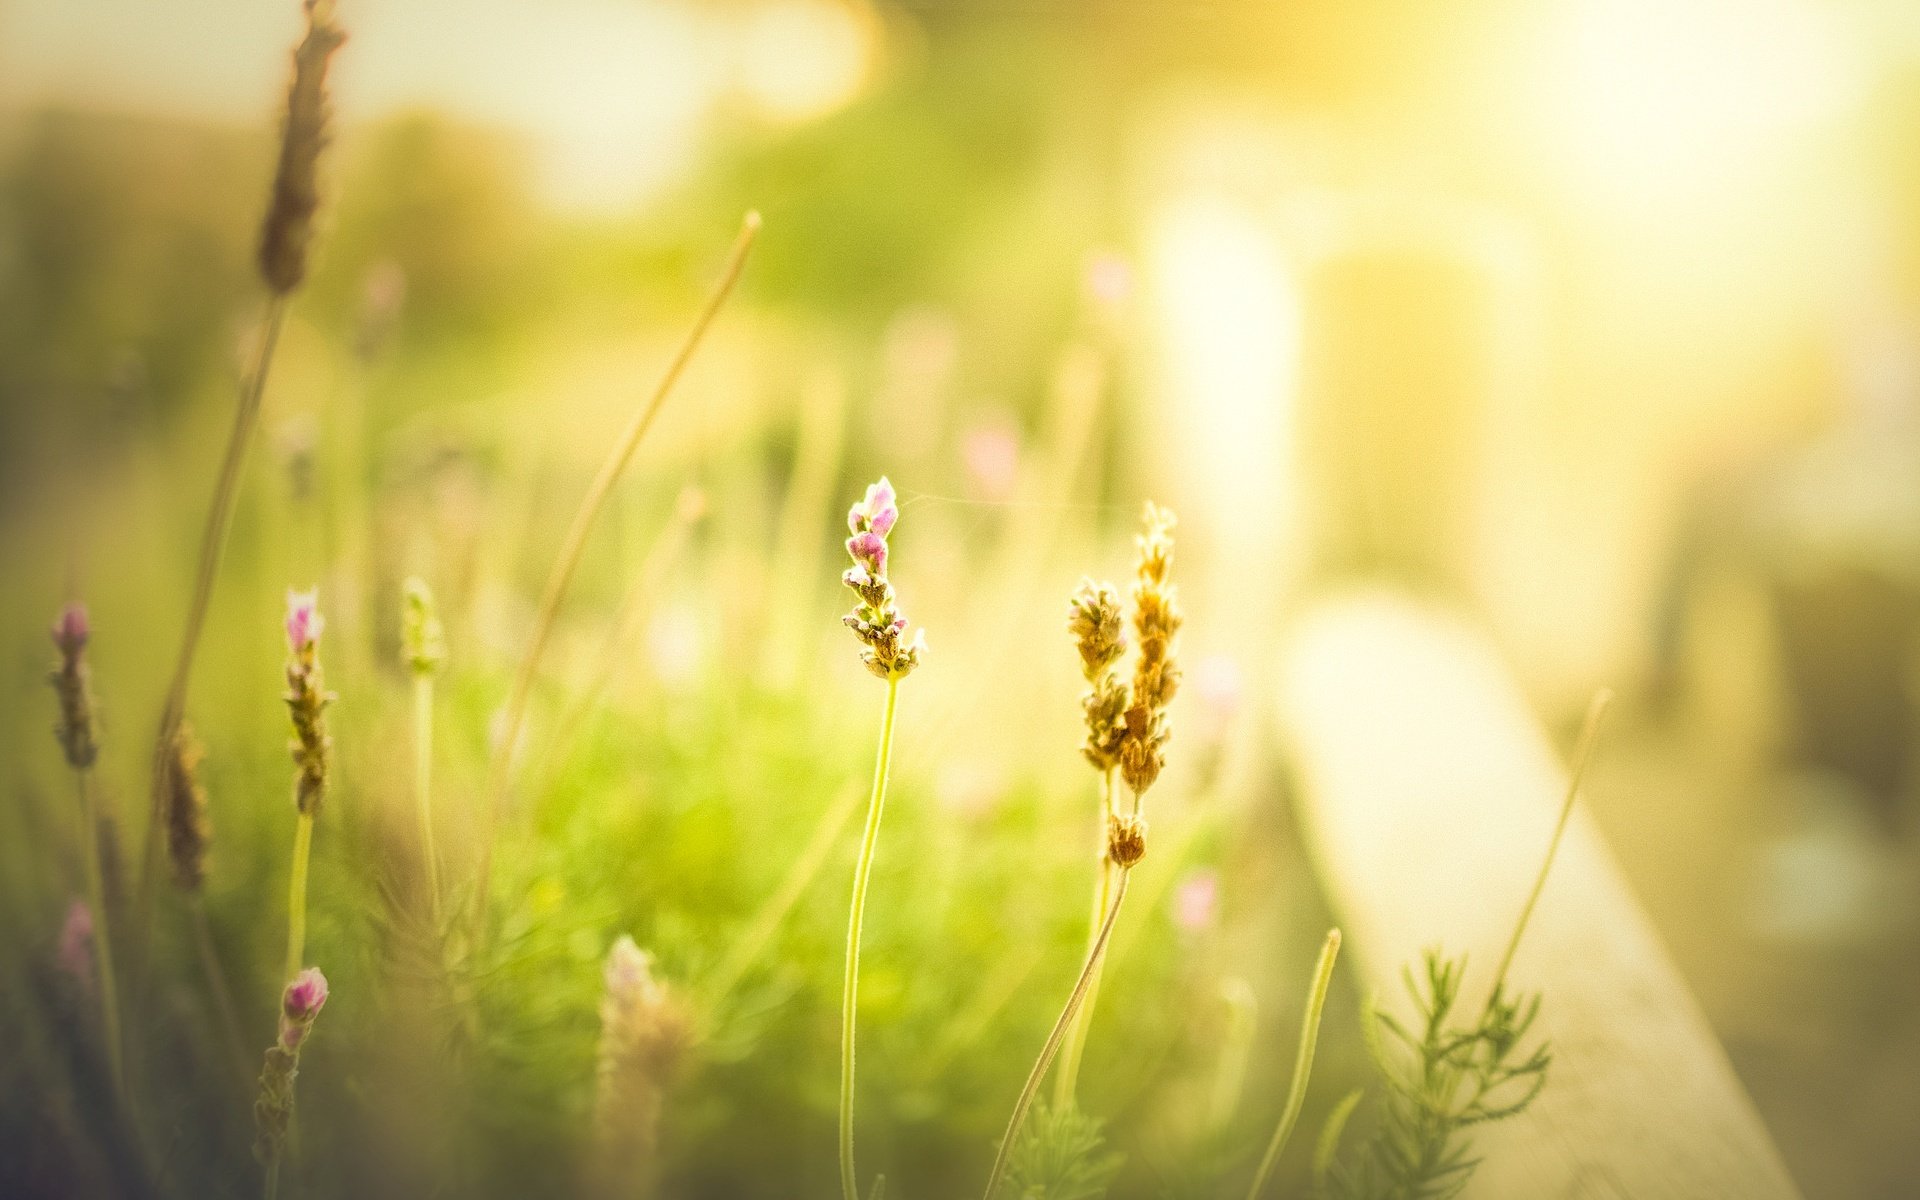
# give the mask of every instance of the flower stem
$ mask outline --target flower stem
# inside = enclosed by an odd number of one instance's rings
[[[151,791],[152,807],[145,843],[140,888],[140,905],[137,976],[144,975],[144,947],[160,865],[169,759],[175,738],[185,714],[190,679],[235,506],[242,469],[257,426],[270,367],[286,313],[287,295],[278,293],[267,301],[256,358],[243,382],[223,458],[203,528],[193,589],[176,661],[164,702],[154,750]]]
[[[1104,967],[1104,955],[1100,964],[1096,966],[1086,999],[1070,1028],[1060,1059],[1060,1067],[1055,1079],[1054,1107],[1063,1108],[1073,1102],[1079,1069]],[[1101,807],[1098,832],[1099,862],[1092,913],[1088,928],[1088,950],[1090,954],[1111,901],[1114,868],[1106,853],[1108,820],[1112,813],[1113,772],[1109,770],[1101,774]]]
[[[860,944],[867,892],[887,790],[899,679],[889,677],[886,700],[866,820],[853,880],[846,950],[841,1019],[841,1072],[839,1102],[839,1157],[844,1200],[860,1200],[853,1150],[853,1114],[855,1075],[855,1038]]]
[[[416,671],[413,681],[414,774],[421,853],[427,873],[430,911],[437,927],[440,916],[441,892],[432,814],[431,781],[433,754],[434,684],[431,671]]]
[[[313,827],[313,815],[304,811],[298,815],[289,890],[288,946],[284,979],[290,982],[302,968],[306,929],[308,873]]]
[[[1334,929],[1328,932],[1312,978],[1290,1087],[1280,1120],[1267,1147],[1247,1193],[1247,1200],[1257,1200],[1289,1139],[1302,1110],[1313,1063],[1321,1020],[1341,941],[1340,930]]]
[[[1111,905],[1074,987],[1026,1081],[1015,1105],[995,1159],[982,1200],[991,1200],[1002,1180],[1021,1129],[1047,1071],[1060,1047],[1068,1027],[1087,996],[1118,917],[1127,890],[1130,868],[1119,868]]]
[[[118,988],[114,966],[100,850],[97,804],[88,769],[75,770],[82,825],[83,857],[89,904],[93,910],[95,924],[92,945],[101,1002],[101,1011],[109,1069],[116,1097],[130,1115],[131,1111],[127,1085]]]

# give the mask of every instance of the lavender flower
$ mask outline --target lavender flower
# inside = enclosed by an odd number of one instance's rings
[[[1120,748],[1121,775],[1137,797],[1144,794],[1157,779],[1165,760],[1164,749],[1171,732],[1166,710],[1181,680],[1173,641],[1183,621],[1176,602],[1176,591],[1169,581],[1173,545],[1171,533],[1175,520],[1171,511],[1148,502],[1144,513],[1145,531],[1137,538],[1138,564],[1133,595],[1135,608],[1133,621],[1138,657],[1131,689],[1131,703],[1124,715],[1126,734]]]
[[[254,1152],[256,1159],[267,1166],[276,1162],[284,1146],[293,1111],[295,1086],[301,1049],[330,993],[327,981],[318,967],[307,967],[296,975],[283,990],[277,1040],[266,1052],[255,1108],[256,1133]]]
[[[89,668],[84,652],[90,638],[90,627],[85,606],[75,603],[65,608],[51,630],[51,637],[60,655],[60,663],[48,678],[58,697],[59,719],[55,732],[69,764],[76,770],[84,770],[92,766],[97,756],[97,747]]]
[[[324,713],[333,696],[325,690],[318,654],[325,620],[317,605],[317,592],[311,590],[304,593],[289,591],[285,626],[290,652],[286,668],[288,690],[285,696],[295,736],[290,748],[299,772],[296,783],[296,803],[301,814],[316,814],[327,786],[332,741],[325,730]]]
[[[891,681],[903,678],[917,666],[925,647],[923,633],[916,631],[911,640],[903,641],[908,622],[898,611],[896,598],[887,577],[888,537],[899,517],[895,491],[886,477],[868,487],[863,500],[851,508],[848,519],[850,534],[845,546],[854,564],[843,575],[843,582],[857,595],[859,602],[842,620],[865,646],[861,658],[875,676]]]
[[[611,948],[605,967],[605,991],[601,1006],[602,1032],[598,1050],[594,1171],[596,1191],[604,1196],[645,1194],[656,1162],[659,1124],[667,1093],[679,1071],[691,1041],[692,1027],[687,1012],[666,986],[653,976],[651,957],[639,949],[630,936],[622,935]]]

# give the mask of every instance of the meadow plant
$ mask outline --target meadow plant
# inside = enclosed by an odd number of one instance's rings
[[[300,1053],[329,995],[328,981],[318,967],[308,967],[293,976],[282,991],[276,1041],[266,1052],[254,1108],[255,1126],[254,1156],[265,1169],[265,1192],[269,1200],[277,1194],[280,1165],[292,1121]]]
[[[986,1185],[984,1200],[992,1200],[1020,1146],[1022,1128],[1044,1078],[1079,1015],[1097,987],[1099,970],[1127,891],[1130,873],[1147,852],[1147,824],[1142,814],[1144,796],[1160,776],[1171,731],[1168,708],[1180,682],[1175,642],[1182,620],[1171,578],[1173,512],[1149,502],[1143,511],[1144,532],[1138,537],[1132,620],[1136,656],[1133,680],[1123,696],[1112,666],[1123,650],[1111,585],[1083,585],[1070,604],[1069,632],[1073,632],[1090,689],[1082,705],[1088,721],[1088,737],[1082,751],[1107,780],[1116,766],[1133,799],[1124,814],[1113,801],[1110,781],[1102,786],[1106,838],[1101,874],[1112,879],[1110,897],[1103,891],[1097,902],[1105,904],[1077,980],[1015,1103]],[[1072,1082],[1069,1078],[1051,1112],[1057,1121],[1072,1103]],[[1122,703],[1117,735],[1111,710]]]
[[[288,642],[286,702],[294,736],[289,748],[296,766],[294,792],[297,820],[289,893],[289,930],[285,978],[292,979],[299,970],[304,953],[307,899],[307,879],[314,823],[329,784],[332,742],[326,728],[325,712],[334,697],[325,690],[318,653],[325,620],[318,607],[317,592],[289,592],[285,626]]]
[[[605,963],[594,1119],[594,1151],[591,1181],[593,1194],[608,1197],[650,1195],[656,1183],[660,1121],[668,1093],[682,1067],[693,1040],[693,1019],[678,997],[654,975],[652,959],[624,933],[614,944]]]
[[[158,872],[171,767],[177,733],[185,716],[192,671],[231,523],[243,467],[258,424],[270,367],[291,297],[305,277],[318,198],[318,162],[329,137],[331,110],[327,84],[330,61],[347,36],[334,18],[332,0],[305,0],[306,31],[294,54],[277,165],[259,241],[258,265],[268,296],[255,355],[241,383],[240,393],[200,540],[196,571],[184,628],[163,705],[152,757],[152,816],[147,835],[141,887],[142,924],[150,920],[155,876]]]
[[[65,607],[50,632],[60,660],[48,678],[57,696],[59,714],[55,732],[75,781],[81,830],[81,856],[92,917],[88,927],[108,1063],[115,1093],[123,1105],[128,1102],[126,1070],[120,1002],[107,917],[106,885],[100,843],[101,815],[91,774],[98,755],[96,719],[86,652],[91,633],[86,607],[76,603]]]
[[[899,682],[918,666],[926,645],[921,631],[906,639],[907,619],[900,613],[888,574],[889,538],[899,516],[896,492],[884,475],[849,512],[846,548],[853,562],[841,578],[858,599],[855,608],[842,619],[862,645],[861,662],[888,686],[864,831],[855,865],[847,935],[841,1016],[841,1071],[839,1105],[839,1157],[844,1200],[860,1200],[853,1146],[856,1021],[858,997],[860,944],[867,892],[887,790]]]

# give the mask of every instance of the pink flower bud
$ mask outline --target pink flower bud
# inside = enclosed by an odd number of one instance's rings
[[[324,618],[318,609],[317,589],[304,592],[289,591],[287,595],[287,606],[286,629],[290,650],[297,655],[303,650],[319,641],[324,628]]]
[[[283,1014],[289,1022],[301,1025],[310,1025],[328,998],[329,992],[328,982],[318,967],[307,967],[287,984],[283,994]]]
[[[895,491],[889,480],[883,476],[879,481],[869,486],[862,501],[850,508],[848,521],[850,532],[857,534],[869,531],[884,539],[899,519]]]
[[[846,547],[850,555],[873,576],[881,576],[885,574],[888,550],[887,543],[881,535],[871,530],[867,530],[855,534],[847,540]]]
[[[52,641],[66,656],[76,656],[89,640],[90,628],[87,611],[84,605],[76,603],[65,606],[51,631]]]

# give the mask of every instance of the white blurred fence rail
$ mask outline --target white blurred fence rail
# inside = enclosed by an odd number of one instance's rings
[[[1284,640],[1279,673],[1281,729],[1300,771],[1303,825],[1362,973],[1389,1000],[1404,998],[1398,971],[1432,944],[1471,955],[1464,999],[1478,1005],[1541,858],[1566,784],[1565,769],[1490,643],[1440,610],[1380,592],[1323,601],[1302,614]],[[1525,1115],[1478,1133],[1476,1148],[1487,1156],[1466,1196],[1485,1200],[1794,1200],[1799,1194],[1713,1033],[1585,812],[1576,812],[1551,879],[1513,966],[1513,986],[1546,993],[1539,1027],[1556,1052],[1546,1091]]]

